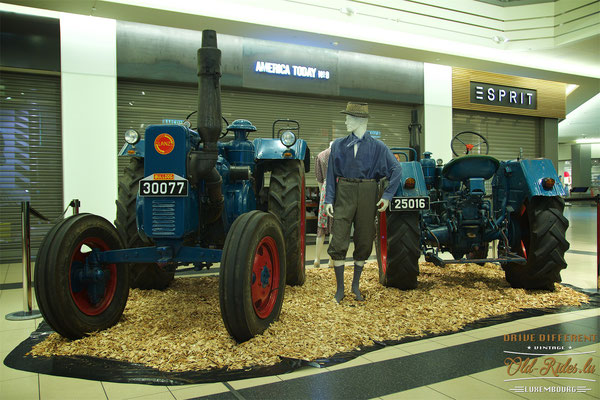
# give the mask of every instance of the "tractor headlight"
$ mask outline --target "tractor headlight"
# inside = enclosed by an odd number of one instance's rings
[[[125,133],[125,141],[130,144],[134,145],[139,142],[140,138],[140,137],[137,131],[133,129],[127,129]]]
[[[281,143],[288,147],[289,147],[293,146],[296,142],[296,137],[293,132],[289,131],[284,131],[286,132],[283,132],[280,138]]]

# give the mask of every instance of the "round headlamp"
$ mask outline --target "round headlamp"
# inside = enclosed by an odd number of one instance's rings
[[[290,147],[294,145],[296,141],[296,137],[293,132],[289,131],[284,131],[286,132],[283,132],[280,138],[280,140],[285,146]]]
[[[125,133],[125,141],[130,144],[134,145],[139,142],[140,138],[140,137],[137,131],[133,129],[128,129]]]

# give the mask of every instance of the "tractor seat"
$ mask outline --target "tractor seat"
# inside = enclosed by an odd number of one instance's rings
[[[471,178],[482,178],[486,180],[491,178],[499,167],[500,161],[493,157],[486,155],[466,155],[452,160],[445,165],[442,170],[442,176],[447,179],[453,181],[464,181]]]

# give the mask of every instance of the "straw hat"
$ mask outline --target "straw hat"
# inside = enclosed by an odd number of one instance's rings
[[[348,102],[347,105],[346,110],[341,111],[341,113],[346,114],[357,117],[366,118],[370,117],[369,116],[368,109],[368,103]]]

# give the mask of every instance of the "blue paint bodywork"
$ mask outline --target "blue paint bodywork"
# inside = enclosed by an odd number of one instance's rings
[[[292,146],[289,149],[281,143],[280,139],[274,139],[258,138],[253,141],[255,148],[255,159],[260,160],[295,159],[301,160],[305,160],[307,152],[307,145],[305,141],[300,139]],[[290,153],[290,156],[284,156],[284,153]]]
[[[402,178],[395,195],[399,197],[413,197],[428,196],[428,191],[426,186],[422,168],[419,162],[415,161],[410,162],[400,162],[402,170]],[[412,189],[408,189],[404,187],[404,182],[409,178],[415,179],[415,187]]]
[[[501,239],[503,235],[510,236],[512,231],[505,229],[510,223],[511,213],[518,211],[525,201],[537,196],[553,197],[567,195],[550,160],[544,159],[499,161],[492,157],[476,155],[463,156],[452,160],[442,167],[437,165],[430,153],[426,152],[420,162],[402,162],[402,184],[408,177],[416,179],[415,189],[407,190],[400,187],[395,196],[430,196],[431,209],[421,212],[422,249],[427,254],[437,256],[437,251],[449,251],[456,258],[472,254],[485,247],[493,240]],[[542,181],[545,177],[555,180],[554,186],[549,190],[543,188]],[[485,181],[492,178],[492,201],[488,200]]]
[[[150,262],[183,264],[205,262],[220,262],[222,250],[183,245],[184,241],[194,240],[207,225],[201,219],[200,209],[208,203],[208,192],[202,179],[196,188],[189,179],[189,189],[186,197],[153,197],[137,196],[136,217],[140,234],[153,240],[156,246],[151,247],[102,252],[99,256],[100,262]],[[234,133],[230,141],[218,141],[217,146],[218,153],[215,168],[222,179],[221,190],[224,202],[219,225],[226,234],[237,217],[250,211],[257,209],[257,194],[255,190],[256,181],[262,182],[264,170],[257,167],[263,163],[290,160],[304,160],[309,154],[306,141],[299,139],[289,148],[283,145],[279,139],[258,138],[251,141],[247,138],[250,132],[257,130],[248,120],[236,120],[227,128]],[[119,156],[144,158],[144,178],[151,177],[155,174],[174,174],[184,179],[188,179],[188,155],[193,151],[201,151],[203,147],[199,134],[184,125],[152,125],[147,127],[144,138],[134,145],[127,144],[119,151]],[[155,145],[155,139],[162,134],[166,134],[173,138],[174,144],[172,150],[166,154],[160,154]]]

